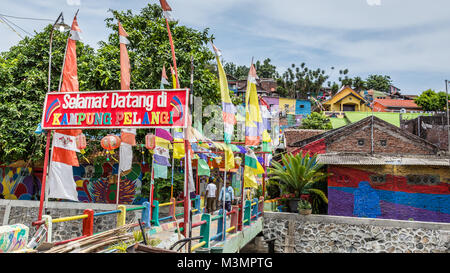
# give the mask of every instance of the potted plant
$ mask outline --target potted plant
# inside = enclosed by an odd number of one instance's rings
[[[312,210],[312,207],[310,202],[304,199],[301,199],[298,203],[297,210],[298,208],[298,212],[302,215],[307,215],[311,214]]]
[[[282,155],[281,163],[273,160],[269,169],[270,178],[277,181],[282,193],[294,195],[290,199],[288,203],[291,212],[297,212],[298,202],[301,200],[300,195],[317,195],[320,199],[326,203],[328,203],[328,199],[323,191],[314,187],[316,183],[322,180],[328,176],[328,174],[321,172],[322,164],[317,163],[317,154],[310,156],[309,152],[305,154],[301,150],[297,155],[287,154]]]

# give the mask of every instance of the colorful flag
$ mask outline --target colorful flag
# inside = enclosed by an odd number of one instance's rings
[[[258,160],[256,156],[252,150],[248,149],[246,154],[245,155],[244,177],[244,187],[252,187],[257,188],[258,186],[255,175],[263,174],[265,172],[264,169]]]
[[[154,150],[153,159],[154,164],[159,165],[157,169],[154,168],[155,173],[155,177],[161,175],[159,174],[157,175],[156,171],[166,172],[168,171],[163,168],[159,166],[163,166],[167,168],[167,166],[171,166],[170,161],[169,163],[170,158],[169,147],[170,147],[170,143],[173,139],[169,131],[165,129],[161,128],[157,128],[155,131],[155,144],[156,146]]]
[[[270,123],[271,116],[270,109],[269,105],[266,102],[261,96],[259,101],[260,103],[261,114],[263,123],[264,132],[265,130],[266,132],[271,128]]]
[[[175,129],[174,130],[174,142],[181,142],[179,143],[174,143],[173,146],[173,155],[175,159],[180,159],[185,157],[185,150],[183,140],[184,142],[184,137],[183,132],[181,128],[177,128]]]
[[[164,64],[163,66],[161,80],[161,82],[160,89],[164,89],[164,85],[169,85],[168,78],[166,72]]]
[[[246,117],[245,122],[245,146],[257,146],[260,142],[263,129],[262,120],[257,92],[256,85],[256,81],[257,77],[256,70],[253,64],[251,64],[247,82],[247,86],[245,102]]]
[[[53,198],[57,198],[78,201],[78,194],[76,188],[76,184],[73,177],[73,166],[79,166],[78,159],[76,153],[78,151],[75,137],[83,131],[79,130],[55,130],[53,134],[52,147],[52,152],[48,177],[49,193],[48,197]],[[79,91],[79,87],[77,73],[77,64],[76,41],[80,39],[80,29],[78,25],[76,16],[75,15],[72,25],[69,39],[68,39],[62,74],[62,85],[60,89],[61,92],[74,92]]]
[[[132,146],[136,145],[135,137],[136,135],[136,129],[121,129],[121,140],[122,140],[119,151],[120,151],[119,171],[126,171],[132,168],[132,163],[133,157]],[[120,22],[118,22],[119,34],[120,53],[121,79],[121,90],[130,90],[130,66],[129,59],[126,45],[130,43],[127,38],[125,38],[129,36],[123,28]]]
[[[173,89],[176,89],[177,87],[176,75],[174,70],[172,66],[170,66],[172,78],[172,83]]]
[[[230,145],[234,130],[234,126],[236,123],[236,109],[230,98],[228,84],[226,74],[223,68],[219,58],[221,54],[219,50],[211,42],[216,55],[216,59],[218,67],[219,75],[219,81],[221,94],[222,106],[222,111],[224,123],[224,142]]]

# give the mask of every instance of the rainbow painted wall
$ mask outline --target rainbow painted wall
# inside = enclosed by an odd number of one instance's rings
[[[450,170],[446,167],[410,166],[400,166],[390,165],[388,166],[328,166],[328,172],[334,174],[328,178],[328,215],[408,220],[450,223]]]
[[[29,228],[22,224],[16,224],[14,225],[0,226],[0,253],[6,253],[16,251],[25,248],[28,242],[29,232]]]

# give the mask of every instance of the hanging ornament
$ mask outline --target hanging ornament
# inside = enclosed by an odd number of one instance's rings
[[[141,143],[140,148],[142,156],[142,164],[144,165],[146,164],[145,160],[145,156],[144,153],[145,155],[145,150],[142,148],[145,147],[145,146],[146,145],[142,144]]]
[[[145,147],[149,150],[153,150],[155,147],[155,135],[153,134],[147,134],[145,137]]]
[[[82,133],[81,133],[75,137],[76,141],[76,144],[79,151],[80,149],[80,152],[85,160],[90,164],[89,160],[86,158],[85,153],[85,149],[87,146],[86,142],[86,138],[84,134]]]
[[[120,148],[121,138],[115,135],[108,135],[104,137],[103,137],[101,141],[101,145],[105,150],[106,148],[107,159],[105,160],[109,161],[109,154],[114,154],[114,149]],[[112,158],[117,161],[113,156]]]

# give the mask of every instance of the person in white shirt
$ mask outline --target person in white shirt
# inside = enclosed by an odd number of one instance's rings
[[[206,188],[206,199],[207,203],[206,207],[207,213],[211,213],[211,212],[215,211],[216,195],[217,186],[214,183],[212,179],[211,178]]]
[[[222,203],[223,198],[225,201],[225,209],[227,212],[231,211],[231,206],[232,202],[234,199],[234,191],[229,182],[227,180],[226,183],[225,187],[222,187],[222,188],[219,195],[219,203]]]

